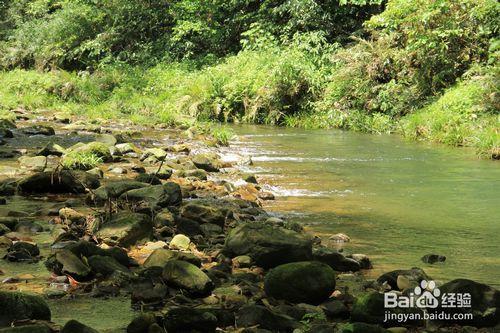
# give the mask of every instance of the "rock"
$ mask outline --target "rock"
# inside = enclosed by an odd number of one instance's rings
[[[131,274],[127,267],[123,266],[112,257],[108,256],[95,255],[88,258],[88,263],[94,274],[99,274],[105,277],[109,276],[115,272],[115,271],[119,271],[127,274]]]
[[[163,325],[169,333],[184,332],[215,332],[217,325],[217,317],[209,310],[200,308],[180,307],[173,307],[175,308],[170,308],[163,318]]]
[[[209,223],[218,225],[222,227],[224,226],[226,217],[223,211],[217,208],[211,206],[195,203],[189,202],[181,208],[180,214],[185,218],[190,219],[199,223]]]
[[[59,215],[64,221],[68,221],[70,223],[81,223],[85,222],[86,218],[86,215],[82,214],[71,208],[66,207],[59,209]]]
[[[36,244],[20,241],[14,243],[9,249],[5,259],[16,262],[17,261],[27,261],[36,260],[36,258],[40,253],[38,246]]]
[[[218,156],[217,155],[205,154],[196,154],[192,159],[192,161],[197,168],[202,169],[208,172],[218,172],[219,170],[218,164],[219,165],[220,164],[218,160]]]
[[[0,327],[9,326],[13,321],[26,319],[51,321],[51,312],[46,302],[39,296],[24,294],[26,293],[14,292],[0,291]]]
[[[172,175],[173,172],[172,169],[166,166],[163,166],[159,169],[155,169],[153,173],[160,179],[164,180],[168,180]]]
[[[206,171],[201,169],[194,169],[190,170],[180,170],[175,173],[176,177],[187,178],[192,178],[202,180],[206,180],[208,179],[208,175]]]
[[[96,167],[86,171],[88,173],[94,175],[99,179],[102,179],[104,176],[104,172],[98,167]]]
[[[25,325],[0,329],[0,333],[51,333],[53,332],[50,327],[44,324],[36,324],[32,325]]]
[[[165,298],[168,292],[168,287],[163,284],[157,284],[153,285],[153,283],[141,283],[143,284],[136,285],[132,288],[132,292],[131,299],[133,304],[138,303],[146,304],[150,305],[155,304],[161,304]],[[150,279],[158,279],[158,277],[161,276],[161,267],[154,267],[159,269],[159,276],[149,276]],[[147,274],[152,273],[152,270],[148,270]]]
[[[380,276],[376,281],[381,285],[386,283],[394,290],[400,290],[397,285],[398,275],[402,275],[414,286],[418,286],[423,279],[428,281],[432,279],[421,269],[416,267],[409,270],[397,270],[386,273]]]
[[[349,323],[343,327],[341,333],[388,333],[389,331],[380,326],[371,324],[368,324],[360,322],[356,322],[352,323]]]
[[[5,224],[1,223],[0,224],[0,236],[1,236],[7,233],[11,232],[11,229],[6,226]]]
[[[361,269],[370,269],[373,267],[369,257],[364,254],[352,254],[345,256],[358,262],[360,266]]]
[[[149,159],[149,161],[154,163],[164,160],[168,153],[164,150],[159,148],[149,148],[145,150],[143,154],[140,158],[141,161],[146,161],[144,160]]]
[[[119,212],[113,216],[110,220],[104,223],[100,228],[95,235],[109,245],[117,245],[127,247],[136,244],[138,241],[150,238],[153,230],[151,218],[144,214],[125,212]]]
[[[64,326],[61,330],[60,333],[98,333],[98,331],[79,322],[75,320],[69,320]]]
[[[254,174],[247,173],[243,173],[245,174],[242,174],[242,178],[245,182],[254,184],[258,184],[258,182]]]
[[[337,271],[343,272],[347,272],[352,271],[352,272],[359,271],[361,267],[359,263],[353,259],[347,258],[341,253],[335,250],[324,247],[314,248],[312,253],[313,255],[313,259],[324,263],[328,265],[332,268]]]
[[[274,332],[290,332],[301,326],[293,318],[273,311],[261,305],[248,305],[241,308],[236,315],[236,326],[240,328],[246,327],[257,326],[260,328],[270,330]]]
[[[87,202],[92,202],[96,204],[101,205],[112,199],[116,199],[120,197],[124,193],[131,190],[143,188],[149,186],[148,184],[142,182],[134,181],[125,180],[121,181],[117,181],[108,183],[96,189],[92,195],[88,198]]]
[[[113,158],[110,149],[110,147],[105,144],[101,142],[92,142],[84,144],[77,144],[67,149],[67,153],[74,153],[91,154],[102,159],[103,162],[112,162]]]
[[[250,268],[253,262],[251,257],[246,255],[240,255],[242,256],[238,256],[232,259],[232,263],[234,267],[243,268]]]
[[[228,256],[233,257],[241,255],[249,255],[255,262],[259,266],[266,268],[271,268],[284,263],[308,260],[312,257],[312,243],[310,239],[303,235],[290,230],[274,226],[260,222],[253,222],[251,223],[243,223],[232,230],[228,235],[225,242],[224,251]]]
[[[326,300],[332,293],[335,289],[335,273],[328,265],[317,262],[303,261],[305,262],[294,262],[278,266],[268,272],[265,278],[264,288],[267,295],[279,299],[286,300],[293,303],[299,303],[318,304]]]
[[[111,173],[120,175],[122,174],[126,174],[127,172],[127,170],[123,168],[119,167],[111,167],[108,171]]]
[[[44,156],[46,157],[51,155],[56,156],[62,156],[64,152],[65,151],[61,149],[61,147],[52,143],[49,143],[42,148],[35,154],[38,156]]]
[[[55,132],[53,128],[49,126],[39,125],[36,125],[28,127],[20,128],[20,132],[26,135],[31,136],[36,135],[51,136],[55,135]]]
[[[200,229],[203,235],[208,238],[213,238],[218,236],[219,235],[223,234],[223,230],[221,226],[209,223],[205,223],[205,224],[200,225]]]
[[[191,243],[190,238],[182,234],[176,234],[170,242],[170,246],[175,249],[184,250],[188,250]]]
[[[130,143],[119,143],[121,144],[116,144],[115,147],[116,151],[121,154],[125,154],[133,152],[138,152],[139,150],[134,144]]]
[[[63,170],[55,173],[47,172],[40,172],[24,178],[19,181],[18,186],[19,191],[23,193],[85,193],[89,189],[94,189],[100,186],[98,177],[82,171],[75,171]]]
[[[21,167],[28,170],[36,172],[40,172],[44,171],[47,165],[47,158],[44,156],[39,156],[31,157],[27,156],[23,156],[18,159]]]
[[[439,262],[445,262],[446,258],[446,256],[444,256],[436,254],[429,254],[425,255],[421,258],[422,262],[430,264],[433,264]]]
[[[167,283],[183,289],[187,291],[194,296],[202,297],[206,296],[213,290],[214,286],[212,281],[206,274],[193,264],[179,260],[172,260],[167,262],[163,269],[162,276]]]
[[[94,141],[102,143],[109,147],[112,147],[116,145],[117,144],[117,140],[113,135],[109,134],[97,134]]]
[[[152,324],[156,323],[156,321],[155,316],[151,313],[144,313],[133,319],[131,323],[127,326],[127,333],[148,333],[148,329]]]
[[[181,217],[181,218],[176,219],[176,221],[177,231],[187,235],[191,237],[194,237],[198,235],[202,235],[203,233],[198,222],[197,224],[197,222],[187,219]]]
[[[49,271],[53,272],[59,275],[67,274],[80,281],[85,280],[91,274],[91,269],[77,256],[69,250],[63,249],[64,250],[59,250],[54,254],[49,257],[45,263],[45,265]]]
[[[350,242],[351,240],[349,236],[345,234],[341,233],[337,233],[329,237],[329,239],[335,242],[339,243],[343,243]]]
[[[470,307],[466,306],[460,307],[444,307],[441,301],[438,310],[448,314],[452,319],[454,315],[458,314],[473,313],[473,319],[463,319],[455,321],[451,320],[446,322],[447,325],[454,323],[458,324],[462,326],[467,325],[478,327],[489,327],[498,325],[500,322],[500,291],[490,286],[467,279],[456,279],[444,284],[439,288],[441,295],[448,294],[455,294],[455,299],[459,300],[456,295],[470,295]]]
[[[153,185],[161,185],[162,183],[160,178],[153,174],[143,173],[141,173],[135,177],[135,180],[141,182]]]
[[[337,319],[345,319],[349,318],[350,314],[349,310],[346,305],[341,301],[336,299],[332,299],[320,305],[322,306],[321,307],[328,318]]]
[[[156,266],[163,267],[168,261],[173,260],[179,260],[186,261],[198,267],[202,266],[201,265],[201,260],[193,254],[184,252],[170,250],[161,248],[162,249],[157,249],[152,252],[150,256],[146,259],[143,265],[145,267],[151,267]]]
[[[157,185],[149,186],[146,188],[141,188],[127,191],[120,196],[120,200],[135,203],[139,203],[144,202],[148,204],[150,208],[161,207],[165,207],[174,205],[178,205],[182,200],[182,195],[181,190],[179,185],[170,182],[163,185]]]

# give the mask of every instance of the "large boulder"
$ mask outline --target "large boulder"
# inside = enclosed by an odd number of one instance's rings
[[[266,268],[271,268],[281,264],[297,261],[301,261],[310,260],[312,253],[312,242],[310,238],[296,232],[290,230],[260,222],[254,222],[252,223],[243,223],[232,230],[227,237],[224,248],[224,252],[231,257],[242,255],[247,255],[251,257],[257,265]]]
[[[18,292],[12,292],[0,291],[0,327],[10,326],[13,321],[26,319],[41,320],[51,321],[51,312],[46,302],[40,296],[30,295]]]
[[[218,225],[222,227],[224,226],[226,216],[223,210],[216,207],[201,204],[192,202],[185,204],[181,209],[181,215],[185,218],[195,221],[199,223],[209,223]]]
[[[118,198],[124,193],[131,190],[143,188],[149,186],[149,184],[137,181],[124,180],[122,181],[118,181],[110,182],[105,185],[101,186],[91,193],[88,199],[88,202],[93,203],[100,205],[105,204],[109,200]]]
[[[124,193],[120,197],[121,200],[133,203],[147,203],[149,207],[153,208],[156,207],[164,207],[181,204],[182,198],[182,193],[179,185],[171,182],[169,182],[162,185],[147,186],[149,187],[130,190]]]
[[[451,320],[446,322],[447,324],[454,323],[462,325],[469,325],[477,327],[483,327],[494,326],[500,323],[500,291],[490,286],[467,279],[456,279],[442,285],[439,289],[442,295],[449,295],[453,294],[456,301],[454,304],[457,307],[446,307],[442,300],[439,310],[444,312],[450,314],[450,318],[459,317],[455,314],[468,314],[472,313],[473,318],[469,319],[465,318],[455,321]],[[468,304],[458,304],[459,296],[463,300],[468,297],[470,301]]]
[[[387,284],[391,287],[392,290],[402,290],[401,286],[398,286],[398,278],[409,282],[411,288],[419,285],[422,280],[426,280],[428,281],[432,279],[420,268],[415,267],[408,270],[396,270],[389,272],[385,273],[378,278],[377,281],[380,285]]]
[[[41,172],[25,177],[18,182],[18,190],[23,193],[77,193],[75,194],[85,193],[89,189],[94,189],[100,186],[98,177],[94,175],[81,171],[75,171],[63,170],[59,172]]]
[[[210,278],[200,269],[194,265],[188,262],[180,260],[171,260],[166,263],[163,269],[162,276],[165,281],[169,284],[188,291],[191,295],[203,297],[208,295],[213,289],[214,285]]]
[[[295,303],[301,303],[318,304],[328,299],[335,289],[335,274],[332,268],[325,264],[319,262],[309,261],[303,262],[295,262],[282,265],[276,267],[266,274],[264,286],[267,295],[275,298],[289,301]]]
[[[323,247],[313,249],[313,259],[324,263],[328,265],[336,271],[344,272],[353,271],[351,272],[359,271],[361,267],[359,263],[355,260],[350,258],[346,258],[343,254],[335,250]]]
[[[128,212],[120,212],[113,216],[110,220],[105,222],[98,230],[95,235],[109,245],[117,245],[127,247],[136,244],[138,241],[150,238],[153,230],[152,221],[150,217],[144,214]]]

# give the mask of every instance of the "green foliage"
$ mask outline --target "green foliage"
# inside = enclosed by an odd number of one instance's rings
[[[92,152],[86,151],[78,152],[80,151],[71,151],[64,155],[61,161],[62,166],[67,169],[89,170],[96,167],[103,162],[103,158],[97,155]]]

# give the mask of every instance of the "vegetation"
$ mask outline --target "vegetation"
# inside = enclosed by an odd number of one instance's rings
[[[452,145],[475,147],[480,154],[497,157],[500,150],[498,76],[500,4],[494,0],[408,0],[373,1],[364,0],[334,1],[300,0],[264,1],[161,1],[24,0],[3,2],[0,6],[0,63],[4,70],[1,74],[0,105],[2,112],[20,107],[28,109],[51,108],[58,112],[84,114],[91,118],[127,117],[136,122],[160,122],[170,124],[192,124],[192,119],[226,122],[253,122],[318,128],[334,127],[377,133],[399,133],[408,138],[430,140]],[[223,144],[231,136],[224,130],[216,130],[213,136]]]

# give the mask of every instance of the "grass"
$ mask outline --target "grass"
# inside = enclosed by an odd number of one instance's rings
[[[61,163],[63,167],[67,169],[78,170],[89,170],[94,168],[103,163],[103,158],[98,156],[91,152],[83,152],[71,151],[63,156]]]

